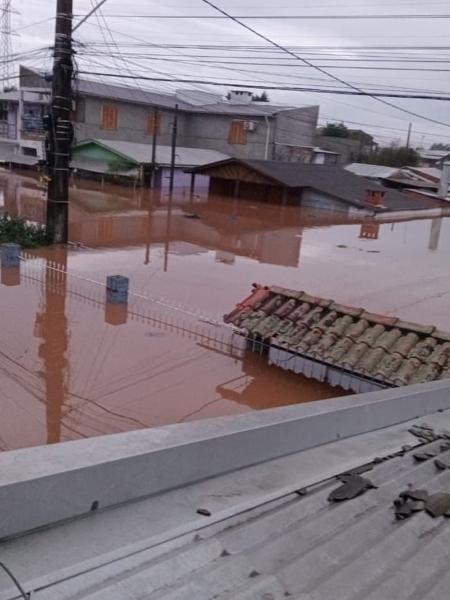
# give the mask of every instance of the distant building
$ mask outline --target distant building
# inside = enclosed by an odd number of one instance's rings
[[[112,178],[121,178],[132,179],[142,182],[150,178],[152,158],[152,145],[129,142],[96,139],[82,141],[73,150],[72,168],[82,174]],[[184,170],[219,160],[227,159],[227,156],[217,151],[194,148],[187,148],[178,146],[176,150],[175,164],[176,168],[175,177],[175,187],[190,186],[191,176],[186,174]],[[169,181],[172,150],[170,146],[158,146],[156,148],[156,163],[157,167],[155,187],[163,189],[167,187]],[[208,181],[206,177],[203,185],[207,187]]]
[[[155,128],[158,134],[158,145],[170,146],[175,105],[179,107],[178,145],[182,147],[214,150],[229,156],[260,159],[268,158],[275,159],[282,155],[286,147],[296,146],[313,148],[319,110],[318,106],[300,108],[275,105],[270,103],[252,101],[252,94],[244,91],[232,91],[228,101],[216,94],[186,90],[168,94],[91,81],[77,80],[75,84],[75,95],[73,117],[75,128],[75,138],[78,143],[88,139],[100,139],[151,144]],[[22,153],[37,151],[41,152],[43,136],[42,117],[50,98],[50,84],[42,73],[21,66],[20,88],[21,100],[20,120]]]
[[[450,151],[446,150],[425,150],[422,149],[418,150],[419,158],[419,167],[431,167],[442,168],[445,162],[450,161]]]
[[[336,153],[339,157],[338,164],[345,165],[357,161],[361,154],[368,153],[373,149],[372,145],[366,145],[361,141],[356,139],[335,137],[318,134],[315,138],[315,144],[320,147],[328,151]]]
[[[441,181],[443,176],[443,171],[439,169],[428,167],[402,167],[402,168],[360,163],[353,163],[345,167],[346,170],[355,174],[380,183],[387,187],[410,192],[422,192],[436,196],[437,192],[441,185]],[[442,193],[439,197],[446,197]]]

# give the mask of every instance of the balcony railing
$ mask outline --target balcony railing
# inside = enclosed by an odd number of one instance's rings
[[[16,125],[11,124],[5,121],[0,121],[0,138],[4,139],[13,140],[17,139],[17,129]]]

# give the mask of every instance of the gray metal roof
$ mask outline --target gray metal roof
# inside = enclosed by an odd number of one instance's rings
[[[450,151],[446,150],[419,150],[418,153],[421,158],[435,160],[440,160],[450,156]]]
[[[419,462],[414,457],[420,443],[420,452],[438,452],[441,459],[450,460],[450,450],[439,451],[444,440],[425,442],[411,433],[411,426],[427,425],[439,432],[450,425],[450,411],[446,410],[421,419],[338,441],[123,506],[2,544],[2,557],[27,590],[36,589],[34,597],[49,600],[191,600],[279,600],[289,597],[301,600],[442,600],[449,595],[450,521],[444,517],[434,518],[421,511],[402,521],[395,520],[393,501],[405,490],[424,489],[431,493],[450,491],[450,470],[439,470],[432,459]],[[363,474],[376,487],[349,501],[333,504],[327,498],[341,483],[336,477],[346,472],[359,470],[357,466],[370,469]],[[0,600],[10,600],[18,598],[0,572]],[[204,517],[196,514],[197,508],[207,509]],[[180,513],[189,520],[183,527]],[[407,442],[411,450],[401,449]],[[69,556],[72,562],[63,566]]]
[[[380,165],[375,165],[360,163],[353,163],[346,166],[345,169],[357,175],[369,178],[381,179],[390,177],[395,174],[399,172],[398,168],[391,167]]]
[[[76,88],[81,95],[88,95],[103,98],[107,98],[140,104],[153,105],[162,108],[174,109],[177,103],[181,111],[200,113],[223,114],[241,116],[272,116],[285,110],[290,110],[294,107],[259,102],[248,104],[234,104],[225,100],[219,100],[213,104],[209,98],[203,105],[199,104],[198,99],[193,99],[192,103],[185,101],[188,96],[185,92],[181,95],[173,94],[166,94],[154,91],[144,90],[134,87],[127,87],[83,79],[76,81]]]
[[[374,182],[369,182],[364,178],[354,174],[339,166],[302,164],[294,162],[255,160],[247,160],[231,158],[229,162],[235,162],[248,167],[269,178],[281,185],[291,188],[311,188],[360,208],[367,208],[366,198],[368,189],[384,191],[385,195],[383,201],[388,210],[414,210],[442,206],[442,203],[428,199],[412,198],[406,194],[382,186]],[[219,163],[200,167],[195,171],[207,174],[209,169],[214,169]]]
[[[147,164],[151,163],[152,148],[151,144],[146,144],[122,141],[99,139],[90,139],[82,141],[75,149],[75,153],[77,150],[82,153],[82,148],[90,143],[98,144],[130,160],[139,164]],[[195,148],[177,147],[176,154],[176,166],[180,168],[194,167],[217,161],[228,159],[228,156],[218,151],[206,149]],[[171,154],[172,150],[170,146],[166,146],[158,145],[156,149],[156,162],[161,166],[169,166],[171,163]]]
[[[435,167],[406,167],[405,170],[413,173],[413,174],[421,176],[426,179],[435,181],[439,182],[442,176],[442,170]]]

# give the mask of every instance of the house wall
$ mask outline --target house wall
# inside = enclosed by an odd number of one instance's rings
[[[283,186],[240,180],[238,186],[238,193],[236,197],[240,199],[278,204],[300,205],[302,194],[301,190],[288,188],[284,190]],[[229,197],[234,197],[236,188],[236,180],[213,176],[210,180],[209,190],[211,195],[215,195]]]
[[[308,107],[284,110],[276,115],[274,130],[272,133],[273,137],[272,154],[271,158],[278,160],[277,153],[282,149],[284,144],[299,146],[315,146],[315,136],[319,113],[319,106]]]
[[[349,213],[351,207],[350,205],[337,199],[323,193],[314,190],[306,189],[302,192],[301,207],[309,207],[321,210],[327,210],[335,212]]]
[[[139,143],[151,143],[153,138],[152,134],[148,132],[148,119],[154,107],[87,96],[77,100],[77,121],[75,127],[75,134],[77,142],[92,138],[127,141]],[[158,137],[158,145],[170,145],[172,137],[173,112],[165,110],[159,110],[160,120],[160,131]],[[118,130],[102,129],[102,109],[104,105],[117,107],[118,111]],[[178,144],[186,147],[186,116],[180,112],[178,122]]]
[[[284,111],[270,119],[269,132],[265,117],[251,117],[247,116],[180,112],[178,123],[178,144],[181,146],[216,150],[228,155],[244,159],[264,159],[266,154],[267,137],[269,133],[269,159],[274,153],[275,139],[289,140],[289,134],[285,128],[290,127],[290,133],[295,140],[299,140],[304,145],[310,145],[313,140],[317,123],[318,107],[308,107],[304,109]],[[77,122],[75,128],[77,141],[94,138],[129,141],[141,143],[151,143],[152,135],[148,133],[148,119],[153,107],[123,102],[115,102],[87,96],[78,100],[77,111]],[[228,139],[231,123],[236,120],[241,121],[251,121],[255,123],[255,131],[247,131],[247,144],[229,144]],[[171,145],[172,136],[173,112],[169,110],[160,110],[160,133],[157,140],[160,145]],[[119,108],[118,130],[109,130],[101,128],[102,108],[105,104]],[[292,117],[284,116],[285,111]]]
[[[248,117],[225,115],[220,115],[201,113],[198,114],[192,113],[188,116],[187,123],[187,146],[216,150],[230,156],[246,159],[263,159],[265,154],[267,131],[267,126],[264,117]],[[236,120],[239,121],[251,121],[256,124],[255,131],[247,131],[247,144],[232,144],[228,143],[228,139],[231,123]]]
[[[177,189],[183,189],[190,192],[191,180],[191,174],[186,172],[182,169],[175,169],[174,186]],[[195,195],[204,195],[208,192],[209,182],[209,177],[206,176],[196,175],[195,180]],[[160,170],[160,186],[163,191],[169,188],[170,178],[170,168],[164,168]]]
[[[357,162],[361,152],[367,152],[372,148],[362,145],[360,141],[352,139],[340,138],[329,136],[316,135],[315,139],[315,145],[325,150],[338,153],[340,156],[339,164],[346,165],[353,162]]]

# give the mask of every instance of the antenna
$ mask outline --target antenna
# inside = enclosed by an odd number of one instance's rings
[[[12,0],[1,0],[0,9],[0,77],[2,85],[5,91],[10,89],[13,87],[12,72],[12,47],[11,24],[11,12],[12,14],[11,4]]]

